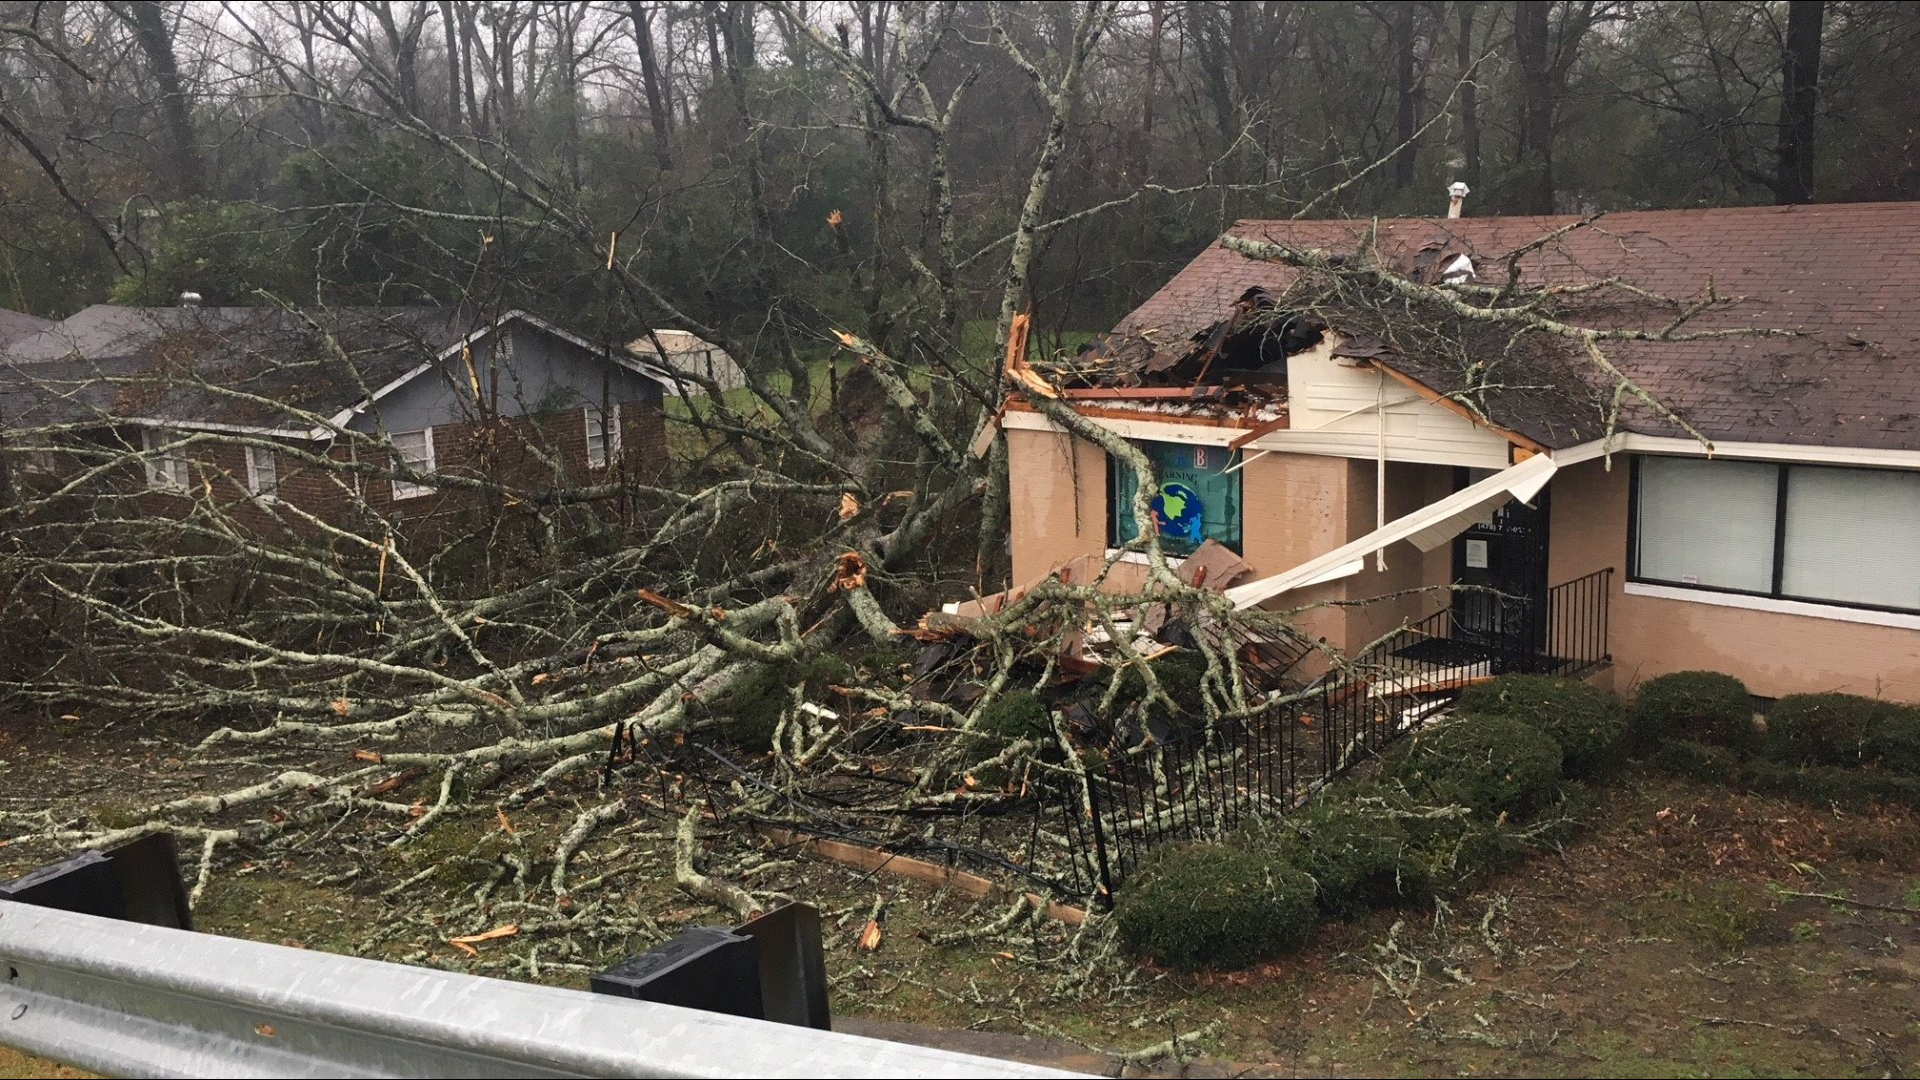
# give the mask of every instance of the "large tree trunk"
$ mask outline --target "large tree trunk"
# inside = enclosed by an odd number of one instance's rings
[[[1415,5],[1413,0],[1396,0],[1392,24],[1396,65],[1396,81],[1398,97],[1396,124],[1396,151],[1393,166],[1394,183],[1397,188],[1410,187],[1414,179],[1418,148],[1414,141],[1419,124],[1419,106],[1420,88],[1415,77]]]
[[[630,0],[628,8],[635,34],[640,62],[643,88],[648,104],[650,119],[654,135],[657,160],[664,171],[672,167],[670,144],[671,126],[670,116],[662,90],[662,80],[651,29],[651,14],[639,0]]]
[[[1782,206],[1812,201],[1815,157],[1815,131],[1825,0],[1792,0],[1788,5],[1787,34],[1782,57],[1782,96],[1778,127],[1776,202]]]
[[[1481,180],[1481,137],[1478,113],[1477,79],[1481,76],[1475,66],[1477,58],[1473,43],[1474,31],[1475,0],[1464,0],[1459,5],[1459,17],[1456,61],[1459,75],[1464,81],[1460,88],[1460,145],[1463,170],[1459,179],[1477,185]]]
[[[1550,46],[1550,0],[1518,0],[1514,5],[1514,44],[1520,84],[1517,121],[1516,172],[1508,207],[1514,212],[1525,214],[1552,214],[1555,209],[1552,147],[1557,96],[1553,76],[1553,55]]]
[[[443,26],[446,56],[448,86],[447,93],[447,131],[458,132],[461,126],[462,112],[461,62],[461,53],[458,41],[458,29],[451,0],[439,0],[438,5]]]
[[[189,103],[159,3],[148,0],[133,0],[123,8],[160,90],[160,106],[169,132],[177,191],[184,196],[198,195],[202,189],[201,162],[193,136]]]

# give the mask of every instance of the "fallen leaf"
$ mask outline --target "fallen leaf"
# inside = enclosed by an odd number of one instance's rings
[[[457,946],[465,945],[469,946],[483,942],[514,936],[520,932],[520,926],[516,923],[508,923],[478,934],[460,936],[448,939],[450,944]]]
[[[877,920],[868,919],[859,936],[856,947],[864,951],[877,951],[881,944],[883,937],[883,931]]]
[[[350,702],[345,698],[339,698],[331,701],[331,709],[337,716],[344,717],[348,715],[351,707]]]
[[[265,1023],[260,1023],[255,1025],[254,1029],[257,1034],[264,1037],[275,1037],[276,1031],[272,1025]]]
[[[860,511],[860,505],[855,496],[847,492],[843,492],[840,497],[840,504],[838,514],[840,521],[846,521],[858,515]]]
[[[842,212],[838,209],[833,209],[827,217],[827,223],[832,228],[836,228],[840,227],[844,220]]]
[[[536,686],[541,685],[550,680],[551,675],[545,672],[535,673],[531,680],[531,684]]]

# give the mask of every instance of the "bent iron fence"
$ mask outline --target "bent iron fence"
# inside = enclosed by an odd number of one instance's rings
[[[1532,640],[1492,639],[1463,627],[1448,608],[1394,632],[1353,663],[1350,670],[1268,705],[1246,719],[1159,742],[1094,755],[1083,781],[1068,772],[1052,778],[1042,792],[1036,838],[1051,837],[1054,851],[1035,843],[1028,854],[1032,874],[1051,878],[1062,891],[1107,900],[1150,850],[1163,842],[1214,838],[1248,818],[1284,816],[1325,783],[1370,756],[1435,713],[1467,686],[1506,672],[1578,676],[1608,662],[1607,623],[1612,567],[1550,589],[1544,619],[1530,620]]]

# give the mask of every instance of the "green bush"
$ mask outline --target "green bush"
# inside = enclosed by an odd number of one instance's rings
[[[1133,953],[1184,971],[1207,967],[1228,970],[1242,968],[1275,955],[1298,949],[1306,942],[1318,920],[1314,880],[1281,856],[1278,846],[1243,835],[1221,843],[1176,845],[1155,853],[1139,867],[1116,897],[1114,920],[1121,939]]]
[[[1749,751],[1758,746],[1759,735],[1753,723],[1754,705],[1745,685],[1730,675],[1702,671],[1685,671],[1659,676],[1639,685],[1631,721],[1637,741],[1648,746],[1671,739],[1693,740]]]
[[[1038,696],[1029,690],[1017,689],[1006,692],[981,709],[975,721],[975,731],[1011,739],[1032,737],[1051,731],[1047,707]]]
[[[1695,779],[1722,784],[1757,793],[1798,798],[1821,805],[1863,809],[1879,802],[1920,806],[1920,776],[1831,765],[1781,763],[1773,760],[1745,759],[1732,749],[1686,740],[1670,740],[1657,748],[1653,761],[1659,768]]]
[[[1568,776],[1587,777],[1599,775],[1615,763],[1627,730],[1626,708],[1611,693],[1575,680],[1543,675],[1505,675],[1469,688],[1459,700],[1461,712],[1508,716],[1528,723],[1560,744],[1563,754],[1563,769]]]
[[[1448,820],[1443,827],[1424,830],[1417,835],[1410,855],[1436,893],[1459,893],[1475,887],[1499,869],[1519,859],[1527,851],[1524,841],[1506,820],[1474,816]]]
[[[1886,770],[1904,776],[1920,776],[1920,705],[1897,705],[1878,714],[1869,725],[1865,739],[1865,752],[1868,758]]]
[[[1867,731],[1878,713],[1887,707],[1887,703],[1856,695],[1833,693],[1789,695],[1778,700],[1768,716],[1764,752],[1769,759],[1785,763],[1844,766],[1863,764]]]
[[[1412,839],[1390,806],[1372,802],[1321,799],[1310,804],[1286,823],[1290,831],[1282,848],[1292,863],[1316,881],[1321,909],[1337,917],[1350,917],[1371,908],[1424,898],[1432,892],[1424,864],[1412,856]]]
[[[1492,818],[1503,813],[1522,814],[1547,805],[1556,795],[1562,773],[1562,750],[1551,737],[1513,717],[1478,715],[1462,711],[1445,723],[1417,734],[1383,763],[1383,775],[1402,784],[1416,801],[1460,804]]]

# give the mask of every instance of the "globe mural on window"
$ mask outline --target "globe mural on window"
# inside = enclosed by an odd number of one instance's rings
[[[1241,482],[1239,470],[1230,471],[1239,458],[1222,447],[1148,442],[1134,444],[1153,462],[1158,484],[1149,502],[1164,550],[1173,555],[1187,554],[1210,538],[1238,551],[1241,545]],[[1135,541],[1139,531],[1131,509],[1140,478],[1125,463],[1116,461],[1110,467],[1110,538],[1116,547]]]

